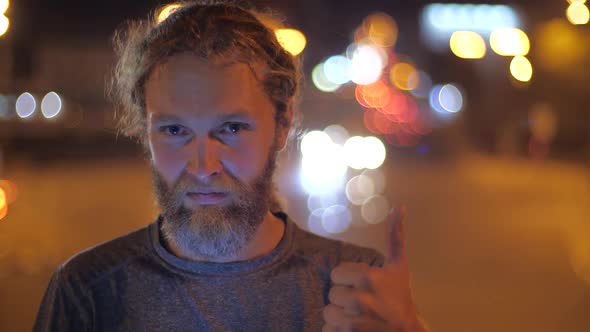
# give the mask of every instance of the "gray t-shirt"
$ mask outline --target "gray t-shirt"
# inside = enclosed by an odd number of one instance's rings
[[[80,253],[59,267],[52,277],[38,313],[34,331],[285,331],[320,331],[323,325],[322,310],[328,302],[331,270],[342,261],[363,262],[381,267],[384,257],[376,251],[316,236],[299,228],[284,213],[276,213],[286,224],[284,235],[277,247],[270,254],[251,260],[232,263],[193,262],[176,257],[165,249],[160,242],[159,220],[144,228]]]

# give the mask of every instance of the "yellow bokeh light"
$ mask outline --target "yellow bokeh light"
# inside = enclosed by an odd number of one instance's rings
[[[277,29],[275,32],[277,39],[283,48],[294,56],[298,55],[305,49],[306,43],[306,39],[305,35],[301,32],[295,29]]]
[[[370,41],[374,44],[381,47],[393,47],[397,41],[398,35],[398,28],[396,22],[392,17],[384,13],[375,13],[366,18],[364,24]]]
[[[413,65],[406,63],[397,63],[391,68],[390,75],[390,79],[393,85],[395,85],[398,89],[407,91],[416,89],[419,84],[419,77],[416,69]]]
[[[575,3],[586,3],[586,0],[568,0],[568,1],[570,4]]]
[[[172,3],[174,4],[169,4],[165,6],[165,7],[161,9],[156,19],[156,23],[160,23],[170,16],[174,11],[181,7],[182,7],[182,5],[177,3]]]
[[[450,41],[450,46],[451,50],[457,57],[465,59],[479,59],[485,56],[487,47],[485,42],[482,36],[475,32],[471,31],[457,31],[452,34]]]
[[[530,49],[530,42],[526,33],[520,29],[514,28],[501,28],[493,31],[490,36],[490,45],[493,51],[502,56],[508,56],[527,55]]]
[[[4,189],[0,188],[0,220],[5,217],[6,213],[7,215],[7,211],[8,203],[7,205],[6,195]]]
[[[9,7],[9,0],[0,0],[0,14],[5,14],[7,10]]]
[[[511,62],[510,67],[510,71],[513,77],[518,80],[523,82],[527,82],[531,80],[533,72],[532,66],[530,62],[526,57],[522,56],[516,56]]]
[[[8,18],[6,16],[2,15],[0,15],[0,36],[4,35],[7,31],[10,23]]]
[[[566,11],[566,15],[569,22],[575,25],[580,25],[587,24],[590,20],[590,12],[587,6],[582,2],[572,2]]]
[[[0,180],[0,190],[3,190],[4,198],[6,202],[6,204],[11,204],[16,200],[18,195],[18,191],[17,187],[15,183],[9,180]]]

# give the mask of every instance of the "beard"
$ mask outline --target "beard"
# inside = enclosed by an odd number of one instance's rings
[[[201,260],[216,260],[233,257],[251,240],[262,222],[272,203],[273,192],[273,184],[272,179],[276,165],[277,150],[274,143],[270,149],[266,164],[261,173],[250,183],[244,183],[229,173],[223,172],[212,181],[204,184],[184,171],[174,184],[168,185],[162,176],[152,164],[153,181],[156,197],[163,215],[161,227],[162,236],[167,243],[171,243],[183,253]],[[195,192],[202,188],[206,188],[229,193],[229,203],[222,205],[202,205],[192,209],[184,205],[184,200],[188,192]]]

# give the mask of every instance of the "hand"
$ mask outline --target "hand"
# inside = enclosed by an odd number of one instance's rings
[[[365,263],[356,263],[346,262],[342,263],[332,270],[331,277],[333,285],[329,293],[330,304],[325,307],[323,313],[325,324],[322,331],[383,331],[416,332],[427,331],[418,314],[413,298],[410,285],[410,275],[406,255],[404,222],[405,208],[394,208],[388,217],[390,227],[387,240],[388,245],[384,267],[372,267]]]

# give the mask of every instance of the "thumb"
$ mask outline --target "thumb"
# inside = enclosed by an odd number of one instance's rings
[[[389,219],[387,236],[387,250],[385,260],[386,258],[385,264],[399,264],[405,262],[406,258],[406,249],[405,226],[404,218],[405,219],[407,208],[403,205],[398,205],[390,211],[388,218]]]

